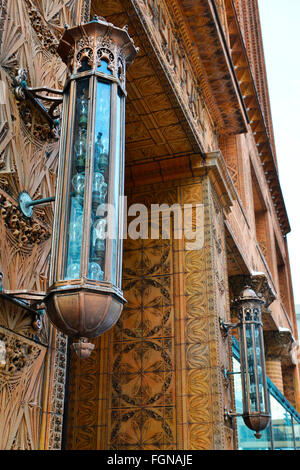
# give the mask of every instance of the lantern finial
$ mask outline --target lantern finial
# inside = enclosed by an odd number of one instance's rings
[[[87,338],[80,338],[79,342],[75,343],[73,343],[73,347],[75,351],[77,356],[81,359],[85,359],[89,357],[93,350],[94,350],[95,346],[94,344],[88,342]]]

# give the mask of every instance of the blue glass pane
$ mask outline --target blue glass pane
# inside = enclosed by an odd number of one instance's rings
[[[91,66],[89,62],[89,58],[85,57],[86,58],[83,58],[81,62],[81,66],[78,70],[78,72],[82,72],[87,71],[91,69]]]
[[[248,373],[249,379],[249,383],[250,391],[249,389],[250,397],[250,411],[255,411],[253,412],[259,411],[257,399],[256,378],[255,372],[254,351],[255,343],[255,339],[252,334],[252,325],[246,325],[246,333],[247,353]]]
[[[263,367],[262,362],[262,356],[261,358],[262,353],[260,344],[259,331],[259,327],[255,325],[254,329],[255,333],[255,348],[256,352],[257,370],[257,377],[259,396],[259,401],[260,409],[261,413],[266,411],[266,407],[264,393]]]
[[[240,372],[240,364],[234,357],[233,359],[233,371],[236,375],[233,375],[234,383],[235,399],[235,403],[236,411],[238,413],[243,413],[243,399],[242,388],[241,375],[236,373]]]
[[[92,228],[91,232],[90,245],[89,270],[88,277],[93,280],[104,280],[105,251],[106,249],[107,225],[105,205],[107,201],[109,170],[110,132],[111,89],[111,84],[98,81],[97,88],[96,114],[95,117],[95,141],[93,158],[94,162],[94,170],[93,174],[91,224]]]

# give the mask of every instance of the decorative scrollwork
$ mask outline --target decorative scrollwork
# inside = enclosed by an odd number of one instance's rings
[[[15,336],[11,334],[5,334],[2,330],[0,333],[0,339],[3,344],[5,344],[5,362],[2,367],[2,376],[11,375],[19,373],[26,367],[27,368],[36,360],[40,353],[40,347],[26,340],[22,340]]]
[[[2,195],[0,195],[1,211],[0,213],[3,219],[6,226],[10,231],[12,238],[18,246],[20,248],[29,246],[37,243],[38,244],[46,240],[50,237],[50,233],[41,224],[36,221],[28,221],[22,218],[19,209],[14,205],[7,199]]]
[[[84,47],[78,52],[76,57],[77,63],[77,69],[81,68],[83,65],[85,61],[86,61],[89,66],[92,67],[93,66],[94,54],[93,49],[89,47]]]

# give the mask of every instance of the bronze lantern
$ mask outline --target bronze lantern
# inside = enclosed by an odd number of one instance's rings
[[[46,294],[45,303],[50,320],[63,333],[79,341],[73,345],[79,357],[87,357],[93,348],[87,339],[99,336],[112,327],[118,321],[125,301],[121,290],[123,207],[120,200],[124,190],[124,132],[125,124],[126,68],[134,59],[138,51],[128,34],[127,27],[119,28],[101,18],[95,17],[92,21],[66,30],[59,44],[58,52],[68,68],[68,76],[63,95],[63,113],[53,234],[49,287]]]
[[[242,417],[247,427],[254,431],[257,438],[261,437],[260,432],[268,426],[271,416],[270,414],[266,372],[263,335],[262,314],[261,309],[264,302],[250,287],[246,286],[242,291],[240,295],[233,303],[233,307],[237,312],[239,316],[239,321],[238,325],[239,331],[240,355],[243,402],[243,412]]]

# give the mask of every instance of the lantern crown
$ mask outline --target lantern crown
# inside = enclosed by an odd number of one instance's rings
[[[248,286],[245,286],[242,290],[240,294],[236,300],[235,298],[234,304],[236,304],[242,302],[254,302],[255,304],[257,303],[261,305],[262,305],[266,302],[261,298],[260,298],[252,288]]]
[[[77,73],[82,71],[83,65],[90,70],[98,70],[103,60],[108,63],[108,68],[112,75],[121,78],[125,78],[126,65],[129,65],[134,59],[139,50],[134,44],[133,39],[129,36],[127,26],[120,28],[113,25],[101,17],[94,17],[94,19],[88,23],[79,25],[65,30],[58,47],[58,53],[68,68],[71,73]]]

